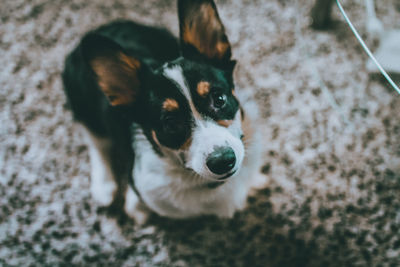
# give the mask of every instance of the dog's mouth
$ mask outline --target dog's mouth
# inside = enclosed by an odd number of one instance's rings
[[[216,188],[224,184],[226,182],[224,181],[218,181],[209,183],[206,184],[207,188],[212,189]]]
[[[236,173],[236,170],[234,170],[232,171],[221,178],[217,179],[221,181],[222,181],[230,177]]]
[[[215,178],[208,178],[213,180],[212,184],[213,183],[218,183],[222,184],[226,182],[228,179],[229,178],[234,175],[237,171],[238,170],[234,170],[230,172],[221,177]]]
[[[231,177],[234,173],[235,175],[236,170],[234,171],[233,171],[229,173],[221,178],[220,178],[216,181],[211,182],[206,185],[209,189],[213,189],[218,187],[224,184],[227,180],[227,178]]]
[[[186,170],[197,174],[198,175],[207,179],[208,180],[212,180],[211,184],[212,183],[222,184],[227,181],[228,178],[234,175],[237,171],[238,170],[234,170],[228,173],[221,177],[217,178],[205,177],[197,173],[194,169],[186,167],[185,168]]]

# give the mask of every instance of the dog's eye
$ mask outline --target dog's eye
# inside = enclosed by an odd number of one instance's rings
[[[213,105],[216,108],[221,108],[225,105],[227,100],[227,96],[224,94],[219,92],[215,92],[211,94]]]

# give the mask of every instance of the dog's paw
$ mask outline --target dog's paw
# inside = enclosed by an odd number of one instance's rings
[[[102,206],[107,206],[111,204],[114,198],[114,195],[117,189],[117,185],[114,180],[111,171],[104,166],[96,165],[98,166],[92,166],[91,181],[91,186],[90,188],[92,196],[97,203]]]
[[[112,202],[114,198],[114,195],[117,189],[117,185],[115,181],[114,176],[108,161],[104,160],[102,155],[96,150],[93,147],[91,155],[91,188],[90,186],[92,196],[97,203],[102,206],[109,206]]]
[[[125,203],[124,208],[125,212],[129,217],[135,221],[137,225],[143,225],[146,223],[149,216],[149,213],[142,207],[143,205],[140,200],[136,193],[129,187],[126,192],[125,197]]]
[[[106,181],[108,182],[98,183],[92,182],[90,188],[93,199],[101,206],[109,206],[112,202],[114,198],[114,194],[117,189],[117,185],[112,181]]]

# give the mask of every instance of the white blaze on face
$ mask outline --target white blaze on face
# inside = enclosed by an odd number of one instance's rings
[[[182,67],[178,66],[172,66],[174,67],[164,69],[164,76],[173,82],[178,86],[182,93],[188,101],[189,103],[190,108],[192,111],[195,118],[197,119],[201,117],[200,115],[195,108],[192,100],[190,90],[186,81],[183,75]]]
[[[196,109],[191,98],[190,90],[184,77],[180,66],[174,66],[171,68],[166,68],[163,75],[178,85],[182,93],[187,99],[194,117],[195,122],[195,126],[192,130],[192,142],[186,153],[186,167],[194,170],[196,173],[205,178],[216,179],[221,178],[227,174],[218,175],[211,172],[206,165],[206,159],[214,151],[216,147],[230,147],[234,151],[236,159],[235,167],[229,172],[238,172],[242,164],[245,153],[245,149],[240,137],[242,133],[240,111],[238,110],[232,123],[229,127],[225,127],[218,125],[213,119],[205,120],[202,117]]]

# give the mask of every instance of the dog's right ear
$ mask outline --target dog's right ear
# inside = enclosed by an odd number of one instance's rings
[[[224,26],[219,16],[216,5],[213,0],[178,0],[178,12],[180,28],[180,38],[184,57],[185,56],[192,57],[197,54],[208,60],[215,65],[233,69],[234,63],[231,59],[231,46],[227,37]]]
[[[113,106],[125,106],[134,104],[138,97],[141,85],[140,82],[139,75],[142,65],[140,61],[126,54],[123,50],[121,46],[108,38],[97,34],[88,34],[82,41],[82,54],[88,65],[94,73],[99,87],[108,99],[110,104]]]

